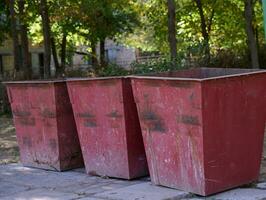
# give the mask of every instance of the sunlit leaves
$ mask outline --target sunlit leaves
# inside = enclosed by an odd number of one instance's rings
[[[210,44],[212,55],[220,51],[233,51],[240,54],[245,52],[247,47],[245,28],[245,20],[243,15],[244,9],[244,2],[237,0],[202,0],[204,14],[208,25],[210,21],[212,10],[214,14],[211,25],[210,33]],[[162,0],[151,0],[141,1],[141,0],[137,2],[142,6],[138,9],[142,16],[141,18],[143,26],[140,31],[138,28],[128,41],[132,45],[145,49],[149,49],[161,51],[163,53],[169,53],[167,37],[167,12],[166,1]],[[177,9],[176,13],[177,19],[177,30],[178,50],[186,52],[188,50],[200,48],[203,38],[201,32],[201,20],[196,6],[194,0],[176,0]],[[260,44],[264,44],[263,31],[263,27],[262,10],[260,1],[256,1],[254,27],[257,32]],[[139,40],[146,41],[139,43]]]

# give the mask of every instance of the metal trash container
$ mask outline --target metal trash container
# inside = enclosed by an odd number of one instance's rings
[[[207,68],[200,68],[166,73],[161,73],[149,76],[132,76],[132,81],[134,96],[137,104],[147,158],[152,182],[155,184],[183,190],[205,196],[245,184],[250,183],[258,179],[263,146],[263,140],[266,118],[266,71],[260,70]]]
[[[118,77],[110,78],[73,79],[67,81],[68,88],[77,126],[84,160],[87,174],[112,177],[127,179],[131,179],[147,175],[148,170],[144,147],[138,118],[137,109],[134,100],[130,80],[125,78]]]
[[[83,166],[83,161],[80,147],[73,113],[68,94],[66,83],[63,81],[24,81],[22,82],[6,82],[10,104],[11,104],[14,121],[20,152],[20,159],[23,165],[26,166],[39,168],[58,171],[62,171]]]

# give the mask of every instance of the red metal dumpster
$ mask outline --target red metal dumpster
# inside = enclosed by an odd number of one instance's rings
[[[70,79],[67,83],[71,101],[74,112],[86,170],[88,174],[113,177],[126,179],[130,179],[147,175],[148,170],[144,147],[138,118],[137,109],[134,100],[131,85],[129,79],[116,77],[118,78],[75,79]]]
[[[61,171],[83,166],[83,161],[80,147],[73,113],[68,94],[66,83],[63,81],[29,81],[27,82],[7,82],[7,86],[9,98],[11,104],[18,142],[20,150],[20,159],[23,165],[33,167],[52,170]]]
[[[266,71],[235,69],[214,69],[203,68],[167,73],[163,73],[152,76],[132,76],[132,81],[135,100],[137,104],[144,142],[151,177],[153,184],[184,190],[205,196],[257,180],[259,173],[263,144],[263,138],[266,119]]]

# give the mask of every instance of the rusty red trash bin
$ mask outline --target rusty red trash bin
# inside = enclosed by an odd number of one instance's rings
[[[152,182],[155,184],[183,190],[205,196],[255,181],[259,175],[263,144],[263,140],[266,117],[266,71],[257,70],[201,68],[199,69],[185,70],[169,73],[163,73],[152,76],[132,76],[132,82],[135,100],[137,104],[147,158]]]
[[[86,170],[88,174],[120,178],[127,179],[131,179],[147,175],[148,170],[144,147],[138,117],[136,105],[135,105],[131,86],[130,79],[118,77],[109,78],[74,79],[67,80],[68,88],[77,126],[80,141]]]
[[[83,166],[83,161],[80,147],[73,113],[67,90],[66,82],[62,81],[27,81],[22,82],[6,82],[8,92],[9,100],[11,104],[16,133],[20,151],[20,159],[23,165],[26,166],[39,168],[58,171],[62,171]]]

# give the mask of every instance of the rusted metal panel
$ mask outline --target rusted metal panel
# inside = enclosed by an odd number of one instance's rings
[[[258,178],[262,149],[264,131],[266,119],[266,71],[231,70],[234,75],[230,75],[230,69],[204,69],[196,69],[193,75],[190,70],[181,72],[179,77],[179,72],[175,72],[168,76],[160,74],[156,77],[145,77],[137,76],[131,77],[135,99],[137,104],[147,158],[152,182],[157,185],[161,185],[191,192],[205,196],[254,181]]]
[[[11,104],[18,142],[20,149],[20,159],[23,165],[27,166],[60,171],[67,170],[72,168],[81,167],[83,164],[82,156],[73,114],[65,82],[13,82],[11,83],[7,83],[9,98]]]
[[[117,78],[111,78],[109,79],[89,79],[69,80],[67,84],[74,112],[84,159],[86,170],[88,174],[121,178],[130,179],[147,175],[148,170],[146,160],[143,142],[137,112],[129,79]]]

